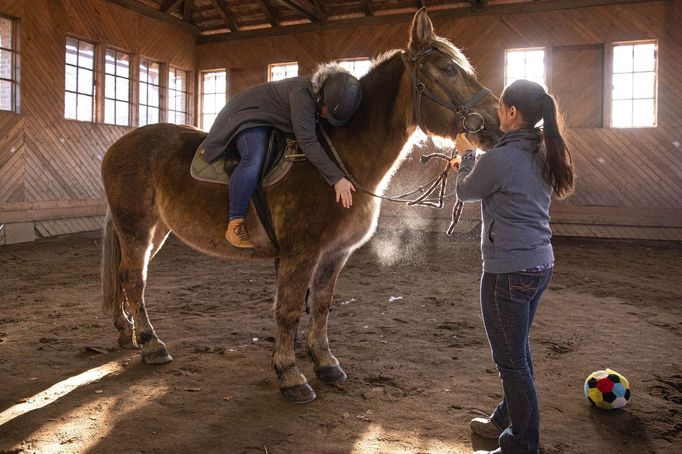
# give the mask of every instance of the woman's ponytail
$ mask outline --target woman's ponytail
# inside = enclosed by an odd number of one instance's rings
[[[545,178],[552,184],[553,190],[557,197],[564,198],[572,193],[574,186],[574,177],[572,155],[563,137],[561,123],[555,101],[552,95],[545,92],[542,103],[543,133],[544,144],[547,152],[544,170]]]

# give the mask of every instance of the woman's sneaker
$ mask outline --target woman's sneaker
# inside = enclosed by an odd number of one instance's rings
[[[470,423],[470,425],[472,432],[484,438],[495,439],[499,438],[502,432],[490,419],[486,418],[473,418]]]

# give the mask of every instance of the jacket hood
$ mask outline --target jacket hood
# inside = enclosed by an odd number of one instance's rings
[[[350,74],[350,72],[344,68],[339,65],[336,61],[331,61],[333,62],[323,63],[318,65],[311,79],[313,90],[313,94],[316,99],[320,96],[320,91],[326,80],[331,74],[338,73],[340,72]]]

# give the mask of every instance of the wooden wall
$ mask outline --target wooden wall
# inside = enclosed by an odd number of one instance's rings
[[[13,225],[33,226],[38,237],[100,228],[105,206],[100,174],[101,159],[108,146],[132,128],[64,119],[64,91],[65,39],[67,34],[99,44],[107,45],[183,68],[195,69],[195,36],[101,0],[0,0],[0,14],[19,18],[20,47],[21,104],[19,113],[0,112],[0,224],[11,230]],[[5,241],[4,230],[0,235],[0,243]]]
[[[565,109],[569,126],[568,134],[574,153],[577,170],[577,190],[570,199],[553,203],[553,230],[557,235],[682,240],[682,133],[682,30],[682,2],[671,0],[504,15],[480,15],[454,19],[441,16],[434,20],[436,32],[463,48],[476,68],[481,80],[497,94],[503,89],[504,49],[509,48],[546,47],[549,84]],[[199,69],[229,68],[229,94],[265,81],[267,64],[298,60],[301,74],[310,73],[317,62],[338,58],[369,57],[391,48],[405,48],[407,40],[407,22],[285,35],[228,42],[200,44],[198,48]],[[604,77],[610,42],[657,38],[659,45],[658,128],[616,129],[604,127]],[[406,210],[385,202],[380,225],[400,227],[406,218],[413,227],[442,229],[447,224],[448,211]],[[388,191],[401,192],[401,175],[420,175],[426,172],[412,158],[397,175]],[[478,214],[476,207],[467,207],[463,226],[475,227]]]

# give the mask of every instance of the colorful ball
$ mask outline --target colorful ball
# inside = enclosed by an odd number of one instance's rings
[[[617,409],[625,406],[630,399],[631,393],[629,382],[624,376],[617,372],[607,368],[608,369],[596,371],[590,374],[585,381],[584,388],[585,397],[595,406],[599,408],[608,410]]]

